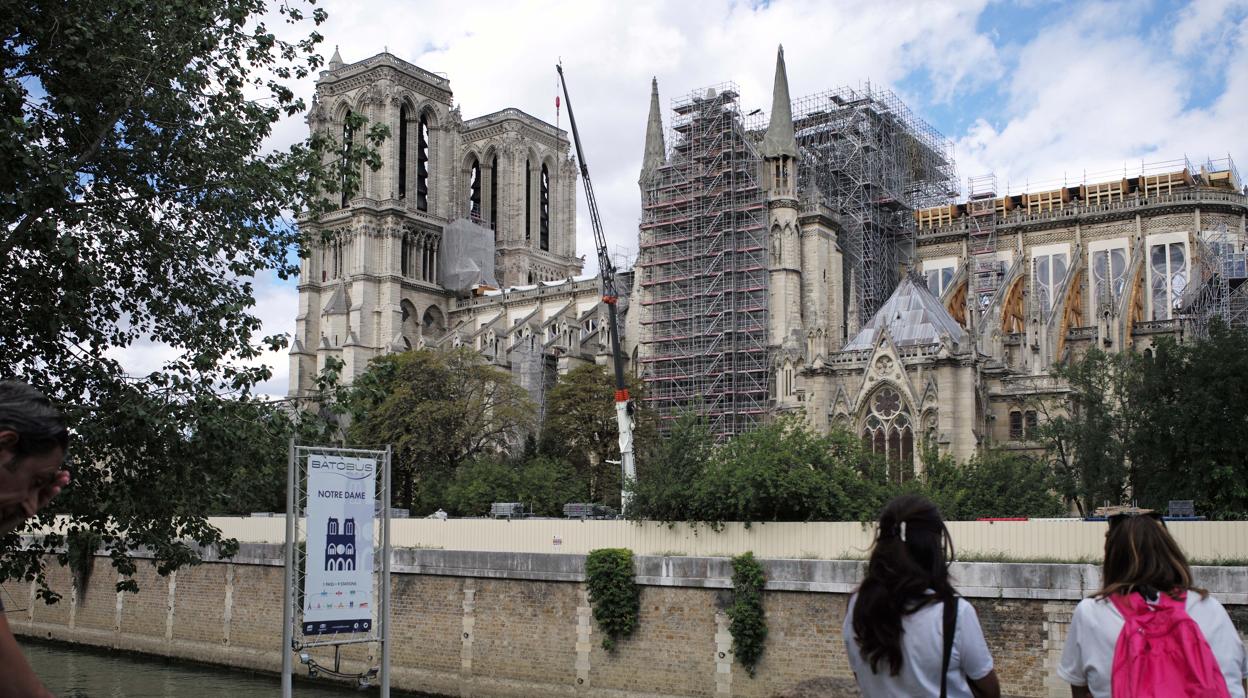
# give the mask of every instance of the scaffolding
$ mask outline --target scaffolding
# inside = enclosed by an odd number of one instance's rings
[[[863,87],[845,87],[800,98],[793,103],[794,124],[799,150],[798,180],[803,190],[803,203],[823,203],[841,214],[842,233],[840,239],[849,285],[846,301],[849,333],[871,318],[896,287],[901,271],[914,260],[915,210],[951,203],[959,196],[952,142],[913,113],[894,92],[869,85]]]
[[[984,174],[968,178],[968,191],[967,214],[971,223],[968,239],[971,272],[976,310],[981,313],[988,308],[1004,277],[1006,270],[997,253],[996,226],[997,179],[995,174]]]
[[[703,414],[716,438],[724,439],[747,430],[764,417],[768,403],[768,294],[766,261],[766,206],[758,180],[760,160],[740,111],[736,85],[723,84],[674,100],[666,163],[644,183],[638,266],[642,308],[639,364],[646,386],[645,399],[665,425],[691,409]]]
[[[1212,231],[1204,231],[1197,236],[1193,280],[1183,300],[1181,316],[1186,326],[1186,331],[1196,337],[1208,337],[1210,327],[1216,318],[1229,327],[1248,328],[1248,253],[1245,249],[1245,241],[1229,231],[1224,222]]]

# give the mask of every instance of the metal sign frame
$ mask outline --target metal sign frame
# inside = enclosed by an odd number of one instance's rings
[[[285,571],[283,589],[282,698],[292,698],[292,680],[295,655],[308,648],[333,646],[337,652],[343,645],[377,643],[380,648],[380,668],[378,678],[381,698],[390,698],[390,594],[391,510],[390,503],[391,481],[391,448],[388,444],[384,449],[368,449],[325,446],[299,445],[291,438],[289,449],[285,549]],[[314,640],[304,642],[302,631],[303,607],[299,600],[306,574],[306,521],[305,517],[308,455],[325,454],[353,457],[375,458],[380,466],[380,480],[377,484],[375,512],[379,509],[380,516],[374,518],[373,543],[373,574],[377,591],[373,627],[366,633],[343,632],[317,635]]]

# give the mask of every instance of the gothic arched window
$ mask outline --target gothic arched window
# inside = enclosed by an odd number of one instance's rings
[[[417,209],[423,211],[428,211],[429,180],[430,142],[428,116],[422,115],[419,122],[417,138]]]
[[[913,464],[914,428],[910,414],[900,393],[894,388],[885,386],[873,394],[868,403],[867,415],[863,425],[862,437],[864,448],[885,457],[889,462],[904,466],[897,472],[904,472],[904,467]]]
[[[540,249],[549,251],[550,247],[549,235],[550,221],[550,181],[547,165],[543,164],[541,168],[540,181],[539,216],[539,239]]]
[[[405,199],[407,194],[408,130],[409,112],[407,105],[403,104],[400,109],[400,117],[398,141],[398,195],[400,199]]]
[[[498,170],[499,164],[498,157],[496,154],[492,159],[490,167],[490,226],[495,232],[495,239],[497,242],[498,234]]]
[[[350,124],[353,114],[349,109],[344,116],[342,132],[342,156],[340,176],[341,207],[346,208],[349,202],[348,181],[348,169],[349,157],[353,142],[354,130]]]
[[[400,262],[400,274],[405,277],[409,275],[410,267],[409,268],[410,254],[410,243],[408,234],[403,233],[401,237]]]
[[[525,193],[525,240],[527,244],[531,241],[532,215],[532,210],[531,206],[532,202],[532,169],[530,160],[526,160]],[[529,282],[532,283],[531,273]]]
[[[481,221],[481,174],[479,161],[474,157],[468,170],[468,216],[471,221],[478,223]]]

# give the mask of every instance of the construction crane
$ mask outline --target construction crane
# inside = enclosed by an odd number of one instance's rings
[[[602,291],[602,302],[608,307],[608,322],[616,388],[615,401],[621,460],[625,486],[636,478],[633,450],[632,425],[629,390],[625,381],[617,318],[616,270],[610,259],[588,168],[576,123],[566,81],[561,64],[556,65],[562,87],[588,207],[596,246]],[[622,509],[628,510],[628,497],[626,489],[621,496]]]

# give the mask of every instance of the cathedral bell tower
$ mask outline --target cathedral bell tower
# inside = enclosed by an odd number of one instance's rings
[[[797,151],[783,50],[780,46],[777,58],[771,117],[761,147],[763,162],[763,183],[768,205],[769,277],[769,345],[776,350],[792,337],[801,347],[802,319],[802,246],[799,233],[797,186]]]

